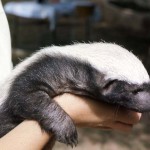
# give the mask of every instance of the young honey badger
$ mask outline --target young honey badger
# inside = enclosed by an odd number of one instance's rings
[[[130,52],[118,45],[105,43],[93,43],[91,44],[76,44],[68,46],[64,46],[60,47],[54,46],[43,49],[19,64],[13,71],[7,82],[5,84],[0,91],[0,134],[1,138],[4,135],[25,119],[29,119],[36,120],[40,125],[42,129],[49,133],[52,132],[55,136],[56,140],[68,144],[73,145],[77,145],[77,132],[74,124],[72,120],[64,111],[53,99],[54,97],[63,93],[70,93],[82,96],[86,96],[93,99],[93,100],[102,101],[120,106],[137,111],[142,112],[150,111],[150,91],[149,76],[146,70],[140,60]]]

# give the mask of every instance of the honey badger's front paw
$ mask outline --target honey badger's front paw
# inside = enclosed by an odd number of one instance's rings
[[[78,135],[74,124],[70,118],[71,117],[66,116],[65,121],[63,121],[59,123],[56,124],[52,129],[55,136],[55,139],[60,142],[64,143],[68,145],[71,145],[72,147],[77,145],[78,141]]]
[[[44,102],[40,104],[43,105],[35,109],[38,111],[36,112],[31,113],[30,112],[31,116],[30,118],[34,119],[38,122],[42,129],[48,133],[53,133],[55,137],[56,140],[60,142],[64,143],[68,145],[74,146],[77,145],[77,140],[78,138],[76,128],[72,120],[68,114],[58,105],[55,101],[49,100],[49,96],[48,95],[44,93],[44,95],[42,95],[42,101]],[[44,97],[45,95],[45,99],[48,99],[49,104],[48,104],[43,101]],[[41,94],[40,92],[40,96],[41,98]],[[37,97],[37,92],[36,95]]]
[[[64,143],[68,145],[71,145],[72,147],[77,145],[78,141],[78,137],[77,133],[76,128],[71,118],[70,117],[57,103],[53,102],[52,102],[46,110],[46,108],[42,109],[40,118],[38,114],[38,121],[42,129],[46,131],[48,133],[53,133],[55,137],[56,140],[60,142]]]

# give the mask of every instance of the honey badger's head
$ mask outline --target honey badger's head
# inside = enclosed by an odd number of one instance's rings
[[[146,112],[150,111],[150,84],[148,83],[139,84],[135,84],[129,83],[125,81],[113,80],[112,81],[110,80],[104,87],[102,91],[102,99],[107,102],[110,103],[117,104],[118,106],[122,106],[129,109],[140,112]]]
[[[97,56],[93,61],[93,65],[98,70],[103,73],[104,77],[104,84],[101,91],[102,96],[101,98],[105,101],[107,102],[116,104],[136,111],[143,112],[150,111],[150,83],[149,76],[145,68],[139,59],[134,55],[130,52],[123,48],[117,45],[111,44],[101,44],[101,48],[103,48],[103,51],[99,52],[97,52]],[[98,66],[95,64],[99,64]]]

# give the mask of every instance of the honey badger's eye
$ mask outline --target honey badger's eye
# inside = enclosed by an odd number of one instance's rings
[[[116,85],[116,81],[115,83],[116,80],[110,80],[112,81],[108,81],[103,88],[102,92],[104,96],[105,95],[112,93],[112,92]]]
[[[104,87],[104,89],[106,89],[110,88],[110,86],[114,84],[116,81],[117,80],[112,80],[107,83],[106,84]]]
[[[139,94],[137,93],[144,91],[142,90],[144,89],[141,88],[137,89],[131,92],[134,94]]]

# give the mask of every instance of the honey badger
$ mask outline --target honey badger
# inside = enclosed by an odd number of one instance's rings
[[[81,96],[85,96],[97,101],[102,101],[111,104],[120,106],[140,112],[150,111],[150,81],[148,73],[139,59],[129,51],[115,44],[107,43],[91,43],[87,44],[83,43],[79,43],[67,46],[55,46],[44,48],[25,60],[15,67],[10,76],[3,86],[1,87],[0,94],[0,138],[24,120],[27,119],[36,120],[44,131],[54,134],[56,140],[63,143],[76,146],[78,137],[75,125],[70,117],[53,99],[54,97],[64,93],[70,93]]]

